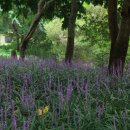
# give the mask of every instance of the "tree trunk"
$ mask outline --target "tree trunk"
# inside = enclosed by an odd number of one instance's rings
[[[44,3],[44,0],[40,0],[38,4],[38,9],[37,13],[34,18],[28,32],[27,33],[24,37],[21,42],[20,53],[20,57],[23,61],[25,57],[25,51],[27,47],[29,41],[36,29],[40,21],[44,14],[44,12],[49,6],[51,2],[52,4],[53,0],[51,0],[46,3]]]
[[[114,44],[114,48],[113,48],[111,56],[110,55],[111,59],[109,65],[109,70],[110,68],[111,72],[115,72],[117,74],[123,74],[123,71],[126,57],[127,53],[129,40],[130,28],[130,2],[129,0],[125,0],[123,6],[122,12],[121,15],[122,13],[122,18],[120,27],[118,35],[116,39],[116,42]]]
[[[27,47],[29,41],[36,29],[38,25],[40,20],[41,20],[42,16],[43,15],[37,14],[34,19],[30,28],[27,34],[26,33],[26,37],[25,35],[21,42],[20,55],[20,57],[23,61],[25,56],[25,51]]]
[[[11,58],[16,59],[17,59],[17,55],[16,50],[12,50],[11,53]]]
[[[12,28],[16,37],[17,47],[17,51],[19,51],[20,50],[19,45],[20,44],[19,41],[19,35],[16,23],[14,21],[12,24]]]
[[[71,64],[71,61],[73,56],[74,48],[74,44],[75,30],[75,26],[77,14],[78,9],[77,11],[77,0],[71,0],[71,11],[69,19],[68,31],[68,35],[67,44],[65,58],[65,62]]]
[[[111,40],[111,44],[110,55],[109,64],[108,68],[110,73],[111,73],[111,69],[112,61],[113,57],[112,59],[114,50],[114,45],[115,45],[118,34],[118,28],[117,13],[117,0],[109,0],[108,3],[108,19],[110,34]]]

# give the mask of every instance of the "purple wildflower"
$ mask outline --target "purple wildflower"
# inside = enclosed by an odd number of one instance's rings
[[[15,111],[14,108],[15,110],[14,101],[12,101],[12,128],[13,130],[17,130],[17,127],[16,120],[14,112]]]
[[[68,82],[67,92],[66,99],[68,105],[68,101],[69,102],[72,95],[73,89],[72,83],[70,82]]]

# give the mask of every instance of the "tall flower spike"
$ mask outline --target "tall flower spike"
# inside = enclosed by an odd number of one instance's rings
[[[2,87],[2,82],[0,80],[0,103],[2,99],[2,90],[3,92]]]
[[[28,126],[28,122],[26,121],[24,121],[23,128],[23,130],[29,130]]]
[[[14,101],[12,101],[12,128],[13,130],[17,130],[16,117],[15,119],[14,108]]]
[[[66,98],[67,104],[69,102],[72,95],[73,87],[72,89],[72,84],[69,80],[68,82],[67,93]]]

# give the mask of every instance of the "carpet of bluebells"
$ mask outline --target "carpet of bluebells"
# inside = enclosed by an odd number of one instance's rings
[[[128,65],[126,68],[123,77],[118,76],[111,76],[111,77],[107,75],[107,69],[105,66],[101,68],[95,67],[88,65],[83,65],[79,63],[75,63],[74,62],[72,66],[68,66],[63,63],[58,63],[53,60],[46,60],[30,59],[23,61],[11,59],[0,59],[0,130],[130,130],[130,69]]]

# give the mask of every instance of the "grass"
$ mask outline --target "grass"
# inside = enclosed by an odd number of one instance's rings
[[[106,68],[93,68],[89,65],[84,67],[82,64],[75,63],[70,68],[62,63],[57,63],[53,60],[39,60],[37,59],[27,60],[23,62],[17,60],[9,59],[2,59],[1,57],[0,62],[0,128],[3,130],[69,130],[129,130],[130,128],[130,96],[129,79],[130,74],[130,70],[125,71],[124,77],[120,78],[115,77],[110,77],[106,76]]]

